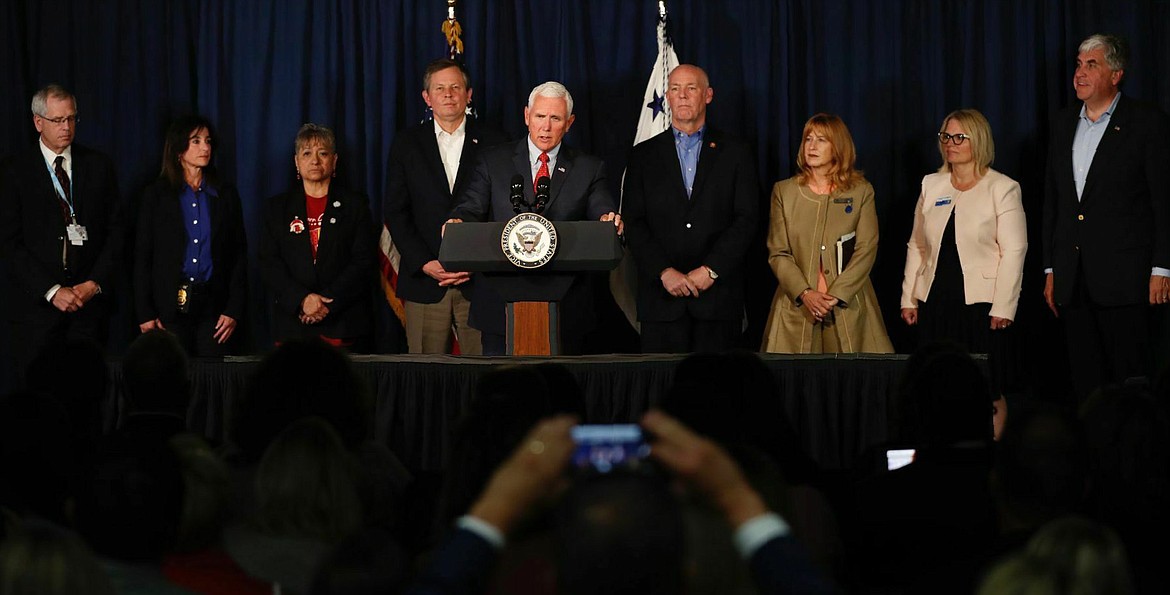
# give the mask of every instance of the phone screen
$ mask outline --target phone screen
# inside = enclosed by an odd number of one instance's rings
[[[590,469],[606,474],[617,467],[637,467],[641,461],[649,456],[650,448],[645,441],[640,427],[635,424],[608,424],[604,425],[579,425],[572,428],[571,435],[576,445],[572,458],[574,466],[580,469]]]
[[[913,462],[916,453],[915,449],[891,449],[886,451],[887,469],[892,471],[905,466]]]

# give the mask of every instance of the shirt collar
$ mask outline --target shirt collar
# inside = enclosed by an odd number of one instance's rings
[[[52,167],[57,156],[58,155],[45,145],[43,140],[38,136],[38,145],[47,164]],[[61,154],[65,159],[64,167],[67,169],[72,169],[72,147],[70,144]]]
[[[530,136],[526,136],[528,148],[529,158],[529,164],[538,164],[540,155],[542,152],[532,141]],[[557,161],[557,157],[560,149],[563,144],[562,142],[548,151],[549,159],[550,164]]]
[[[209,183],[205,177],[200,188],[196,189],[191,187],[188,183],[183,182],[182,189],[182,194],[194,195],[201,192],[211,196],[218,197],[218,193],[212,184]]]
[[[696,142],[701,139],[705,131],[705,124],[694,133],[688,134],[673,126],[671,127],[675,137],[679,139],[684,139],[691,142]]]
[[[1099,122],[1103,119],[1108,119],[1114,111],[1115,111],[1122,93],[1118,91],[1108,108],[1103,112],[1101,117],[1097,121]],[[1080,119],[1088,121],[1090,124],[1094,122],[1088,120],[1086,105],[1082,104],[1079,114]]]
[[[454,132],[449,133],[450,137],[457,137],[466,133],[467,119],[465,115],[461,122]],[[444,131],[437,119],[433,120],[434,126],[434,131],[437,137],[448,134],[445,130]]]

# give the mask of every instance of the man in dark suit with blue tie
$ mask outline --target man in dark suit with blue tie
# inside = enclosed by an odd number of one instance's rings
[[[603,161],[562,144],[563,138],[575,121],[572,96],[561,83],[550,81],[537,86],[530,94],[524,117],[529,133],[525,139],[513,145],[502,145],[483,152],[469,184],[463,189],[448,222],[477,221],[508,221],[515,213],[512,198],[512,179],[523,179],[523,200],[528,205],[536,205],[535,181],[549,177],[548,199],[540,213],[550,221],[571,221],[590,220],[613,221],[621,234],[623,229],[605,178]],[[587,275],[578,275],[560,304],[562,327],[561,340],[562,354],[580,354],[584,336],[594,325],[593,293]],[[483,332],[484,353],[497,355],[505,353],[505,302],[485,283],[478,283],[472,303],[471,324]]]
[[[1163,110],[1119,93],[1127,57],[1124,41],[1110,35],[1093,35],[1080,44],[1073,83],[1080,103],[1059,114],[1053,122],[1047,170],[1043,233],[1046,280],[1044,295],[1051,312],[1064,319],[1075,394],[1082,399],[1103,384],[1148,375],[1151,366],[1149,326],[1151,305],[1170,303],[1170,191],[1162,178],[1170,168],[1170,119]]]
[[[35,93],[31,103],[33,122],[40,135],[37,145],[10,158],[0,174],[0,196],[6,211],[0,219],[0,252],[12,277],[2,284],[9,305],[8,322],[19,374],[35,354],[49,342],[78,338],[89,339],[103,346],[108,335],[111,293],[116,272],[121,263],[124,243],[124,205],[119,195],[113,162],[103,154],[73,143],[78,121],[77,99],[60,85],[50,85]]]
[[[401,256],[397,290],[404,302],[409,353],[445,353],[449,351],[452,325],[457,329],[460,353],[474,356],[481,353],[480,332],[468,325],[472,284],[468,272],[447,271],[438,260],[441,227],[454,206],[453,197],[468,184],[479,152],[486,147],[506,142],[507,138],[502,132],[468,117],[466,111],[472,92],[469,74],[459,62],[441,58],[427,65],[424,76],[422,95],[435,119],[400,132],[396,137],[390,153],[383,209],[384,221]]]
[[[637,301],[643,352],[685,353],[702,350],[721,351],[738,347],[744,308],[744,262],[756,225],[759,195],[753,155],[746,145],[706,125],[706,108],[714,96],[706,73],[696,66],[683,64],[669,74],[666,97],[671,111],[671,128],[635,146],[631,152],[624,185],[623,212],[627,222],[630,251],[638,267]]]

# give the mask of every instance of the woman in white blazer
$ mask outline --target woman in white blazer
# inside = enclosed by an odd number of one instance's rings
[[[1019,183],[990,167],[995,157],[990,125],[983,115],[975,109],[960,109],[946,116],[937,137],[943,162],[938,172],[924,177],[914,215],[913,229],[908,245],[901,299],[901,318],[909,325],[918,325],[920,345],[947,339],[965,346],[971,353],[989,353],[992,385],[997,396],[1014,388],[1015,376],[1005,352],[1011,348],[1010,327],[1015,320],[1028,241]]]

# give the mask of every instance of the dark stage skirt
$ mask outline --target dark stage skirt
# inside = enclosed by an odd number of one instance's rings
[[[1015,322],[1005,329],[991,331],[990,326],[990,303],[978,303],[967,305],[965,301],[962,269],[955,241],[954,218],[953,212],[942,238],[934,281],[931,287],[928,301],[921,301],[919,305],[919,346],[941,341],[953,341],[963,346],[971,353],[985,353],[988,357],[989,382],[994,400],[1001,395],[1019,391],[1022,374],[1021,356]]]

